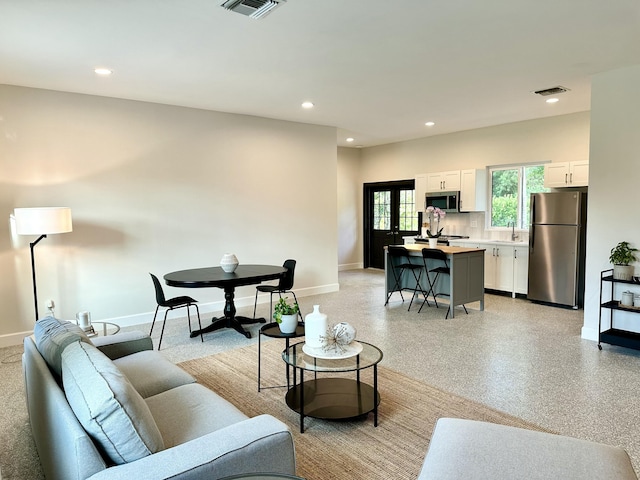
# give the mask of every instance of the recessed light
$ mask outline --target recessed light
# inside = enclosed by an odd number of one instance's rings
[[[107,68],[95,68],[94,71],[96,74],[106,76],[106,75],[110,75],[113,73],[112,70],[111,70]]]
[[[546,100],[546,103],[553,104],[551,103],[556,103],[560,100],[557,98],[550,98]]]
[[[314,105],[313,103],[309,101],[306,101],[302,103],[302,107],[306,109],[309,109],[314,107]]]
[[[353,142],[355,139],[351,137],[345,139],[347,140],[345,141],[349,142]]]
[[[431,121],[429,121],[425,123],[425,126],[431,127],[435,125],[435,122]]]

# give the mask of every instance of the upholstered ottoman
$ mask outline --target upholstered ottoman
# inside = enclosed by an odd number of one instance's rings
[[[495,480],[507,479],[546,480],[554,479],[571,480],[637,480],[629,457],[623,449],[568,437],[483,422],[459,419],[441,418],[436,424],[419,479],[448,480],[472,479]]]

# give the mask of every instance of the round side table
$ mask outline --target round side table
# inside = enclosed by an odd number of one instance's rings
[[[304,324],[303,322],[299,322],[294,333],[289,334],[285,334],[281,332],[277,323],[275,321],[270,323],[266,324],[260,328],[258,339],[258,392],[260,392],[262,388],[275,388],[284,387],[284,385],[281,386],[261,387],[261,339],[262,335],[273,338],[278,338],[285,339],[287,350],[290,345],[290,339],[302,337],[305,335]],[[287,388],[290,388],[290,366],[286,365]]]

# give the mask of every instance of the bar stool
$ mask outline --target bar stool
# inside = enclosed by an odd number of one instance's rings
[[[411,263],[408,250],[404,247],[400,246],[388,246],[387,251],[389,256],[395,283],[394,287],[389,292],[385,304],[387,305],[392,294],[398,290],[404,303],[404,298],[402,294],[402,290],[408,290],[413,292],[408,311],[410,310],[413,301],[417,293],[422,293],[426,300],[427,293],[423,290],[420,282],[424,268],[423,265]],[[402,288],[402,276],[405,271],[411,271],[417,286],[413,288]]]
[[[427,248],[423,248],[422,251],[423,262],[429,286],[429,290],[425,296],[425,300],[419,310],[419,314],[427,300],[427,296],[431,294],[434,300],[436,308],[438,308],[437,300],[437,296],[449,296],[449,293],[439,292],[435,293],[435,287],[440,274],[450,276],[450,270],[446,253],[439,249]],[[443,262],[443,264],[434,268],[429,269],[427,265],[427,260],[434,260]],[[447,319],[452,307],[453,306],[449,305],[445,319]],[[429,273],[435,273],[435,276],[432,282]],[[465,304],[462,304],[466,314],[468,314]]]

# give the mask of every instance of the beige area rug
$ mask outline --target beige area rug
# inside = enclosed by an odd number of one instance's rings
[[[228,351],[200,359],[186,361],[179,364],[201,383],[219,394],[235,405],[249,417],[265,413],[271,414],[288,425],[294,435],[297,463],[297,474],[308,480],[360,479],[365,480],[388,480],[417,479],[436,420],[442,417],[453,417],[480,420],[538,430],[544,430],[537,426],[483,405],[433,387],[380,365],[378,369],[378,383],[381,399],[377,429],[373,424],[373,415],[348,421],[331,421],[309,418],[305,418],[305,433],[299,434],[299,415],[287,407],[284,398],[286,388],[263,388],[272,385],[286,384],[285,365],[280,356],[285,342],[277,341],[262,342],[262,392],[257,392],[257,345]],[[372,368],[362,373],[362,380],[372,384]]]

